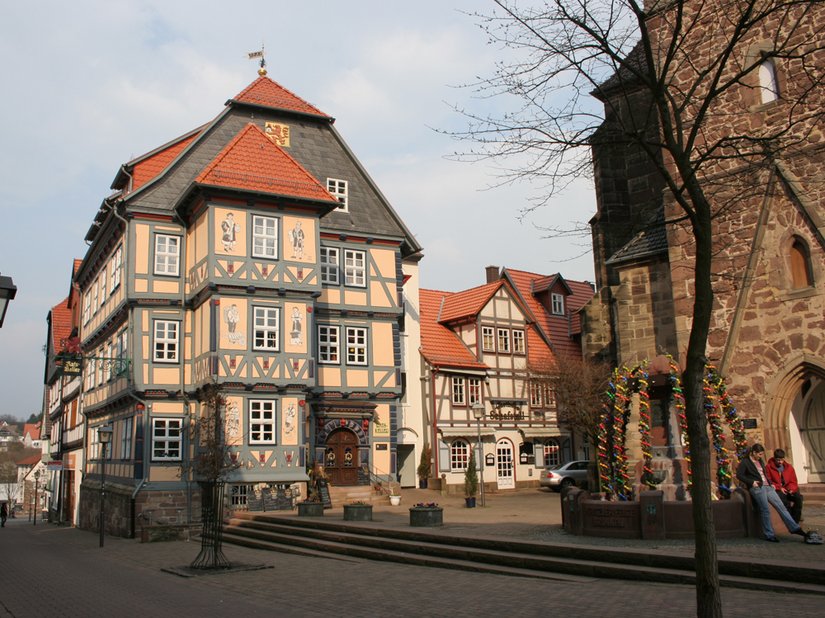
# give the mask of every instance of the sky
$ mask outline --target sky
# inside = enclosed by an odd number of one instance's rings
[[[12,277],[18,289],[0,333],[0,413],[24,419],[42,409],[47,313],[68,295],[73,259],[86,255],[84,237],[120,165],[216,117],[228,100],[257,78],[257,65],[246,54],[265,46],[268,76],[336,119],[336,127],[423,248],[421,287],[454,291],[484,284],[484,266],[496,265],[593,282],[593,263],[587,239],[548,238],[543,228],[587,223],[596,209],[591,181],[583,179],[528,218],[520,215],[540,188],[525,183],[494,188],[497,171],[492,164],[459,162],[449,155],[465,147],[442,133],[466,129],[466,121],[453,107],[507,106],[507,101],[483,100],[462,85],[491,73],[504,51],[490,44],[469,12],[491,8],[484,0],[310,0],[294,1],[135,0],[43,0],[37,3],[4,1],[0,32],[0,63],[4,94],[0,99],[0,208],[6,231],[0,240],[0,273]]]

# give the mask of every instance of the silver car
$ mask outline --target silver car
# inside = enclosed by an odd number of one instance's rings
[[[551,466],[542,471],[540,478],[540,487],[548,487],[556,491],[560,491],[562,487],[566,487],[574,485],[581,487],[586,486],[588,477],[588,466],[589,462],[586,460],[575,460],[559,465]]]

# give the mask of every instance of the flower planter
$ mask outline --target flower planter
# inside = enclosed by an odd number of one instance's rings
[[[475,508],[476,506],[476,497],[474,496],[472,497],[465,497],[465,502],[466,508]]]
[[[400,505],[401,500],[401,496],[399,495],[391,495],[389,496],[390,500],[390,504],[393,506],[397,506]]]
[[[369,504],[345,504],[343,508],[344,517],[342,518],[346,521],[372,521],[372,513],[373,507]]]
[[[298,504],[298,516],[304,516],[319,517],[324,515],[324,506],[322,502],[302,502]]]
[[[412,507],[409,509],[410,517],[410,525],[414,527],[434,527],[443,525],[443,508],[439,507]]]

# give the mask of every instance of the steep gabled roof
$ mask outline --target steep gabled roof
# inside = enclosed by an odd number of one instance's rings
[[[549,342],[554,353],[558,356],[571,355],[577,357],[581,355],[580,345],[571,338],[581,332],[581,321],[578,312],[592,297],[594,292],[590,283],[562,279],[560,275],[549,276],[514,269],[504,268],[501,275],[511,282],[517,291],[519,296],[529,309],[544,338]],[[571,293],[566,297],[567,314],[563,316],[553,316],[537,299],[536,294],[541,293],[560,283]]]
[[[289,111],[332,119],[317,108],[266,76],[261,76],[227,103],[238,102]]]
[[[255,125],[250,123],[200,172],[195,181],[199,184],[299,198],[329,203],[337,208],[338,202],[329,193],[324,186],[286,152],[272,141]]]
[[[41,461],[42,456],[39,454],[34,454],[36,455],[31,455],[21,459],[15,462],[17,466],[33,466],[37,464]]]
[[[69,300],[68,297],[51,309],[51,344],[53,352],[61,352],[65,342],[71,334],[72,328],[72,313],[69,307]]]
[[[26,434],[30,436],[32,440],[40,440],[41,436],[41,422],[35,423],[25,423],[23,429],[22,433],[22,437],[25,438]]]
[[[167,145],[156,151],[146,158],[140,160],[134,165],[133,172],[132,191],[137,189],[161,173],[199,134],[198,130]]]
[[[420,298],[421,354],[430,365],[441,367],[448,367],[460,369],[487,370],[487,366],[476,358],[453,331],[439,323],[439,315],[442,311],[442,305],[456,294],[436,290],[420,289]]]
[[[489,300],[504,283],[501,280],[459,292],[449,294],[445,299],[443,307],[438,321],[444,323],[471,317],[477,315]]]

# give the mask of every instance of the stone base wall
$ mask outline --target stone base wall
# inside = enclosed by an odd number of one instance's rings
[[[143,529],[160,526],[167,527],[186,527],[201,522],[201,492],[198,486],[194,485],[191,490],[191,501],[185,489],[168,491],[142,491],[136,496],[134,506],[134,516],[132,509],[132,497],[133,487],[120,486],[107,483],[104,514],[106,534],[121,537],[140,536]],[[79,528],[90,530],[99,530],[98,524],[100,515],[100,485],[96,481],[81,484],[79,502]]]

